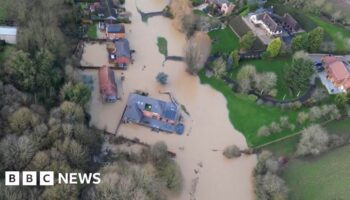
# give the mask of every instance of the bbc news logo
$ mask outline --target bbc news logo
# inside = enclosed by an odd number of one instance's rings
[[[52,171],[42,171],[38,172],[34,171],[24,171],[21,173],[18,171],[5,171],[5,186],[18,186],[22,185],[23,186],[51,186],[55,185],[55,173]],[[60,184],[98,184],[101,182],[100,173],[57,173],[57,183]]]

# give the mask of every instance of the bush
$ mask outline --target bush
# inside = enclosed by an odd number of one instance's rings
[[[11,115],[9,119],[10,126],[13,131],[19,133],[21,133],[26,129],[31,127],[32,128],[38,124],[39,124],[39,117],[26,107],[21,107],[23,108],[20,108]]]
[[[281,128],[279,124],[275,122],[272,122],[270,125],[271,134],[272,133],[276,133],[281,132]]]
[[[60,96],[62,101],[70,101],[78,104],[83,106],[84,105],[88,102],[91,96],[91,91],[86,86],[81,83],[75,84],[70,83],[72,82],[67,82],[62,88],[60,92]]]
[[[230,159],[234,157],[239,157],[241,156],[241,152],[239,148],[235,145],[231,145],[231,146],[226,147],[223,152],[223,154],[226,158]]]
[[[309,118],[311,121],[315,121],[319,120],[322,116],[322,112],[320,108],[316,106],[315,106],[311,108],[309,112]]]
[[[176,193],[178,193],[181,191],[182,187],[182,181],[183,183],[181,171],[179,167],[174,161],[169,159],[167,163],[165,165],[158,169],[160,171],[158,172],[162,180],[165,181],[166,187],[172,191]]]
[[[168,153],[167,144],[166,146],[165,142],[161,141],[154,144],[151,149],[151,156],[154,163],[155,161],[156,166],[160,166],[167,162],[168,158]]]
[[[265,126],[263,126],[258,130],[257,134],[259,137],[268,136],[271,134],[270,131],[269,127]]]
[[[156,79],[161,85],[166,85],[168,82],[168,75],[163,72],[161,72],[157,74]]]
[[[309,117],[308,113],[303,112],[299,112],[301,113],[298,113],[297,120],[300,125],[304,124],[309,118]]]

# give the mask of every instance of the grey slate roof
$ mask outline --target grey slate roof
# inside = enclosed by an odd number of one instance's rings
[[[297,21],[288,13],[286,13],[283,17],[282,24],[283,22],[283,26],[284,26],[290,31],[295,31],[299,29],[299,25]]]
[[[129,96],[123,119],[124,122],[131,122],[147,126],[153,128],[168,132],[174,132],[175,130],[176,124],[174,125],[155,119],[147,117],[144,117],[142,111],[145,110],[153,112],[159,114],[163,118],[172,120],[177,121],[180,115],[178,106],[171,102],[167,102],[160,100],[154,99],[150,97],[144,96],[137,94],[133,93],[129,95]]]
[[[110,33],[125,33],[125,29],[124,25],[120,24],[108,24],[107,27],[107,32]]]
[[[122,39],[115,40],[116,52],[116,56],[119,57],[128,57],[130,60],[131,56],[129,41],[126,39],[122,38]]]
[[[257,17],[258,20],[262,20],[269,28],[272,32],[281,31],[282,29],[282,27],[276,22],[272,18],[267,12],[263,12],[265,13],[258,14]]]
[[[100,14],[102,14],[105,19],[115,20],[117,19],[117,15],[116,8],[113,2],[113,0],[101,0],[101,7],[96,11]]]

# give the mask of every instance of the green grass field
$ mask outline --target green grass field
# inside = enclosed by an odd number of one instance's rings
[[[94,24],[92,24],[91,26],[90,24],[87,34],[90,39],[97,39],[97,26]]]
[[[350,145],[345,147],[339,148],[312,159],[300,159],[292,160],[289,164],[283,175],[284,179],[285,179],[290,190],[290,200],[344,200],[349,199],[350,193],[349,187],[350,183]]]
[[[280,142],[275,143],[264,147],[264,149],[269,150],[273,152],[277,155],[281,155],[285,156],[292,155],[295,151],[298,141],[299,143],[300,135],[297,135],[297,136],[289,138]],[[335,121],[328,123],[325,127],[327,130],[329,134],[339,134],[337,135],[344,134],[350,134],[350,118],[349,118],[339,121]]]
[[[166,57],[168,55],[167,46],[167,40],[163,37],[158,37],[157,40],[157,44],[159,53],[160,53]]]
[[[281,116],[288,116],[291,122],[295,123],[298,111],[282,111],[280,108],[258,105],[251,99],[246,95],[237,94],[232,91],[230,87],[221,80],[214,78],[209,78],[205,76],[204,72],[200,72],[199,76],[203,84],[208,84],[220,92],[224,95],[227,101],[227,107],[229,111],[229,118],[234,127],[245,135],[246,138],[249,145],[252,147],[266,143],[271,141],[291,134],[299,130],[292,131],[284,131],[280,133],[274,134],[267,137],[258,137],[256,133],[259,128],[264,125],[268,125],[274,121],[278,121]]]
[[[231,29],[227,27],[228,28],[212,31],[208,33],[212,40],[213,40],[212,49],[212,54],[219,53],[231,53],[234,49],[238,48],[239,44],[239,39]]]
[[[350,48],[349,47],[350,35],[350,31],[345,29],[345,28],[332,24],[316,16],[308,15],[309,18],[313,20],[316,24],[324,29],[327,34],[331,37],[332,41],[336,44],[336,48],[338,52],[349,52]]]
[[[258,72],[272,72],[276,73],[277,77],[277,81],[276,88],[278,92],[276,98],[279,99],[283,99],[284,96],[286,100],[287,99],[292,99],[296,98],[291,93],[288,88],[288,84],[284,81],[285,73],[285,72],[290,66],[291,62],[291,58],[276,58],[272,60],[256,60],[244,61],[240,63],[240,68],[234,69],[231,75],[232,78],[235,78],[238,72],[241,68],[241,67],[245,65],[250,64],[255,66]]]

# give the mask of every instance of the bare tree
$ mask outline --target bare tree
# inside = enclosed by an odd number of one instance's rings
[[[188,40],[187,45],[185,48],[185,60],[187,64],[187,71],[193,74],[199,73],[197,72],[204,67],[205,62],[206,62],[211,50],[211,40],[209,36],[205,33],[201,32],[197,32]]]
[[[317,155],[321,153],[326,150],[327,150],[328,146],[329,138],[327,131],[319,125],[312,125],[304,130],[303,132],[297,148],[297,155]]]
[[[257,73],[255,67],[256,66],[250,65],[245,65],[240,70],[237,75],[237,80],[240,86],[242,92],[246,93],[247,92],[252,89],[252,83],[255,78]]]
[[[259,75],[255,76],[256,88],[257,89],[261,91],[261,92],[268,93],[276,86],[277,81],[277,77],[275,73],[271,72],[264,72],[266,73],[257,74]]]
[[[241,156],[241,152],[239,148],[235,145],[231,145],[231,146],[226,147],[223,152],[223,154],[226,158],[230,159],[234,157],[239,157]]]
[[[225,74],[226,70],[226,64],[225,60],[221,57],[217,59],[216,59],[213,64],[213,68],[214,76],[218,78]]]

